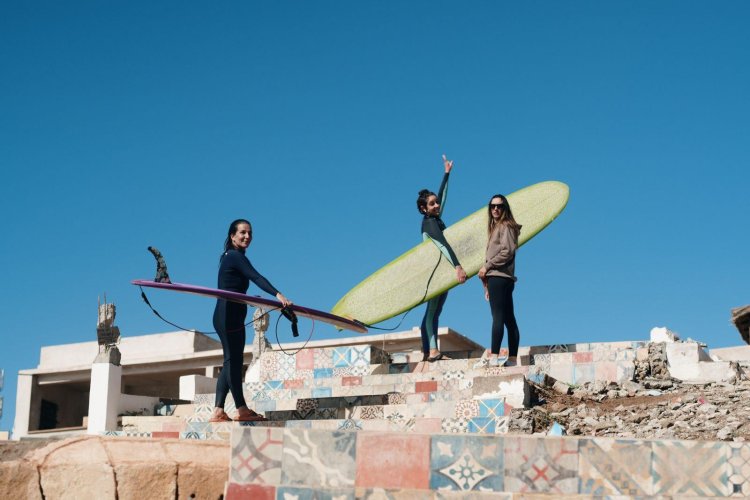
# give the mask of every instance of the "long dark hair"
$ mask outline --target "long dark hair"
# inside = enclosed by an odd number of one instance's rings
[[[252,234],[252,225],[248,220],[244,219],[235,219],[230,225],[228,230],[228,234],[225,240],[224,245],[224,250],[221,255],[220,260],[225,255],[228,250],[235,248],[232,242],[232,237],[237,231],[239,225],[244,223],[248,225],[250,229],[250,233]]]
[[[497,224],[501,224],[505,225],[514,231],[516,238],[518,237],[522,226],[517,223],[513,216],[511,208],[505,196],[500,194],[496,194],[491,197],[487,207],[488,213],[488,227],[487,231],[488,237],[491,235]],[[493,199],[500,198],[502,202],[500,213],[500,217],[498,223],[496,224],[492,215],[492,209],[491,204]]]
[[[419,212],[423,214],[426,212],[427,201],[430,196],[437,196],[435,193],[427,189],[423,189],[418,193],[418,197],[416,201],[417,207]]]

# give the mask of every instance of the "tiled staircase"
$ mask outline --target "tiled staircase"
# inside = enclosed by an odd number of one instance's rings
[[[683,441],[656,441],[513,435],[507,434],[510,409],[529,406],[529,380],[540,382],[546,374],[573,385],[598,380],[623,382],[632,378],[636,361],[649,356],[645,342],[620,342],[528,347],[518,352],[522,366],[475,368],[477,358],[467,358],[467,353],[453,353],[454,359],[422,364],[420,352],[389,356],[374,346],[309,349],[292,356],[276,351],[263,353],[258,380],[244,385],[247,405],[268,418],[267,422],[209,423],[214,394],[199,395],[191,405],[178,406],[171,417],[123,417],[123,430],[111,434],[230,441],[231,463],[225,499],[483,498],[606,498],[655,497],[666,498],[750,496],[750,444]],[[234,409],[230,396],[226,408],[230,415]]]

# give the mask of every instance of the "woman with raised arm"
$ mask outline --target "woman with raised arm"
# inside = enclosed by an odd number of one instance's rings
[[[505,196],[498,194],[492,197],[488,205],[488,239],[485,262],[478,274],[485,287],[485,298],[489,301],[493,320],[491,346],[489,357],[484,356],[475,367],[499,365],[498,357],[504,334],[504,327],[508,329],[508,342],[509,356],[504,366],[516,366],[520,335],[515,316],[512,296],[517,278],[515,274],[515,258],[521,226],[515,221],[511,209]]]
[[[247,305],[218,298],[213,317],[213,325],[218,334],[222,344],[224,360],[217,382],[214,410],[210,422],[232,421],[248,421],[265,420],[262,416],[247,407],[243,394],[242,376],[244,347],[246,340],[245,321],[247,314]],[[217,288],[245,294],[251,281],[264,291],[274,296],[285,306],[293,304],[274,287],[268,280],[258,273],[249,261],[245,253],[252,240],[252,228],[250,222],[244,219],[237,219],[230,224],[227,237],[224,244],[224,251],[220,259]],[[231,419],[224,410],[225,400],[230,390],[238,413]]]
[[[453,250],[445,238],[443,232],[446,227],[441,218],[446,200],[449,175],[453,167],[453,161],[449,161],[445,155],[442,155],[445,172],[437,195],[426,189],[420,190],[417,201],[417,208],[423,215],[421,229],[424,240],[431,240],[456,270],[457,282],[462,283],[466,282],[466,275]],[[442,359],[444,355],[438,350],[437,338],[438,320],[448,294],[446,292],[429,300],[421,325],[423,361],[433,362]]]

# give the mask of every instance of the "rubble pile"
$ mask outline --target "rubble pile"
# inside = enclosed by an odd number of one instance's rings
[[[675,380],[650,378],[639,382],[627,381],[622,384],[599,382],[589,383],[571,389],[569,394],[563,394],[547,385],[531,384],[536,393],[537,405],[529,409],[512,410],[509,433],[545,433],[555,421],[559,423],[568,435],[595,436],[622,438],[657,439],[718,440],[750,441],[750,381],[742,380],[733,383],[716,383],[696,385],[684,384]]]

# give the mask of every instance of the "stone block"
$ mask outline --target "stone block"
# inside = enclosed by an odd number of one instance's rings
[[[162,463],[149,460],[139,463],[134,463],[131,459],[130,463],[121,463],[114,465],[114,469],[117,481],[117,499],[122,500],[141,500],[145,494],[152,498],[175,498],[177,493],[177,466],[173,463]]]
[[[24,460],[4,460],[0,462],[0,498],[9,499],[42,500],[43,496],[40,487],[39,473],[37,470],[36,465]]]
[[[667,359],[670,366],[696,363],[704,361],[708,362],[712,361],[710,357],[696,342],[675,342],[666,345],[666,349]]]
[[[530,389],[527,380],[523,375],[506,375],[504,376],[498,376],[478,377],[474,379],[474,383],[471,390],[474,399],[504,399],[510,406],[518,408],[527,407],[530,400]]]
[[[663,342],[672,343],[680,340],[678,335],[674,332],[665,327],[655,327],[651,329],[650,336],[650,342]]]
[[[548,369],[546,371],[549,375],[556,379],[564,382],[570,384],[574,383],[573,367],[573,363],[556,363],[554,364],[550,364]]]
[[[216,387],[217,379],[200,375],[186,375],[179,378],[179,398],[188,401],[193,401],[197,394],[201,394],[210,393],[214,391]]]
[[[668,367],[670,376],[687,383],[693,383],[698,384],[714,382],[727,382],[735,380],[737,373],[729,361],[718,361],[716,362],[706,362],[686,363],[675,365],[671,365]]]

